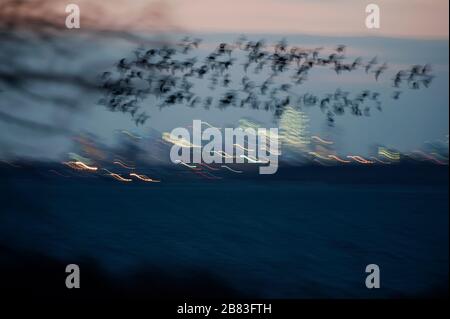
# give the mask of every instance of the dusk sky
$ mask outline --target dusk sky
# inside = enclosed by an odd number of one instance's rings
[[[445,0],[380,0],[376,1],[348,0],[337,1],[331,0],[217,0],[136,0],[131,1],[113,0],[104,1],[90,0],[75,0],[70,2],[59,0],[45,1],[46,10],[61,14],[68,3],[75,3],[80,5],[84,27],[120,29],[143,29],[147,30],[166,29],[175,29],[196,32],[270,33],[299,33],[304,34],[352,36],[356,35],[419,38],[447,39],[449,34],[449,2]],[[372,2],[380,7],[381,25],[380,29],[367,29],[365,25],[366,14],[365,7]],[[29,14],[37,14],[38,11]],[[87,18],[93,20],[88,22]]]
[[[226,1],[214,0],[198,0],[194,1],[182,0],[171,0],[170,4],[174,9],[176,20],[180,22],[182,26],[198,31],[205,31],[275,33],[299,33],[329,35],[369,35],[397,37],[448,38],[448,12],[449,2],[445,0],[383,0],[375,1],[345,0],[341,1],[323,0],[318,1],[310,0],[230,0]],[[370,30],[366,28],[364,23],[366,15],[365,8],[370,2],[379,5],[381,13],[381,28],[377,30]]]
[[[156,23],[171,28],[179,28],[187,31],[200,32],[276,33],[295,33],[325,35],[361,35],[418,38],[448,38],[448,22],[449,2],[445,0],[384,0],[372,1],[350,0],[335,1],[331,0],[226,0],[133,0],[132,4],[128,1],[113,0],[107,1],[78,0],[71,2],[80,4],[83,14],[92,16],[95,26],[105,25],[109,27],[134,28],[147,27],[154,28]],[[371,3],[378,4],[381,12],[381,28],[368,30],[365,26],[366,6]],[[64,6],[66,1],[53,1],[53,8]],[[163,23],[162,18],[167,19]]]
[[[270,44],[286,37],[290,44],[311,48],[322,46],[330,50],[340,43],[348,44],[347,53],[350,58],[362,57],[366,62],[375,55],[389,64],[389,69],[379,82],[362,72],[337,77],[333,72],[318,72],[299,90],[322,94],[333,92],[338,88],[350,91],[367,87],[381,92],[386,106],[382,113],[374,113],[371,118],[356,119],[346,115],[336,124],[343,127],[341,134],[342,150],[366,154],[371,144],[380,143],[406,151],[419,147],[426,141],[446,139],[448,132],[448,0],[422,0],[372,1],[379,5],[381,10],[381,29],[370,29],[365,28],[365,8],[369,1],[347,0],[340,1],[286,0],[198,0],[194,1],[182,0],[137,0],[132,2],[113,0],[107,2],[79,0],[81,12],[81,32],[70,30],[70,36],[60,40],[60,45],[72,47],[77,57],[68,63],[65,56],[54,56],[52,68],[61,72],[85,70],[94,78],[106,70],[111,69],[120,58],[132,55],[137,43],[118,43],[111,40],[85,41],[76,37],[84,31],[96,30],[143,31],[153,35],[160,31],[176,31],[172,34],[165,32],[166,39],[175,41],[187,34],[197,35],[205,39],[201,49],[212,50],[222,41],[234,41],[242,33],[254,39],[267,39]],[[88,131],[110,140],[117,128],[129,129],[144,134],[150,128],[165,132],[199,118],[217,125],[234,124],[242,117],[249,117],[272,126],[272,114],[265,112],[246,109],[237,110],[195,109],[184,107],[159,110],[146,101],[151,118],[146,126],[138,127],[126,116],[120,113],[112,113],[97,105],[98,97],[76,96],[76,92],[70,92],[83,103],[87,113],[74,114],[45,105],[34,108],[25,107],[15,108],[14,112],[24,118],[38,119],[49,124],[55,119],[63,118],[74,132]],[[406,91],[403,99],[394,103],[389,97],[392,93],[390,82],[396,71],[414,64],[432,63],[436,78],[431,88],[418,92]],[[49,144],[47,139],[32,137],[22,138],[28,134],[19,131],[6,138],[8,145],[13,145],[18,154],[32,154],[38,156],[52,156],[67,151],[67,142],[63,140]],[[39,11],[25,12],[34,15],[45,15],[48,10],[53,10],[62,29],[65,17],[64,9],[65,1],[51,0]],[[318,110],[311,110],[311,134],[324,134],[324,116]],[[16,105],[23,105],[22,97],[10,97]],[[34,56],[28,58],[38,67],[42,64],[33,62]],[[105,119],[99,127],[99,118]]]

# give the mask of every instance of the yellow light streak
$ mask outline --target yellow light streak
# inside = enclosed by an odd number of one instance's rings
[[[311,139],[314,139],[324,144],[330,145],[335,143],[334,142],[326,140],[323,139],[318,136],[312,136]]]
[[[161,181],[157,180],[156,180],[149,177],[145,175],[141,174],[134,173],[130,173],[129,175],[137,178],[140,180],[147,182],[155,182],[157,183]]]
[[[344,163],[351,163],[351,161],[346,160],[342,159],[335,155],[329,155],[330,158],[334,159],[339,162]]]

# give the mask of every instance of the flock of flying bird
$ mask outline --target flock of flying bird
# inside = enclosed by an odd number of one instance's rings
[[[288,106],[300,109],[304,106],[318,106],[326,116],[329,124],[333,125],[336,116],[344,114],[347,110],[355,116],[370,116],[372,106],[381,111],[380,93],[369,90],[363,90],[356,94],[338,89],[334,92],[320,97],[310,93],[298,94],[299,88],[307,79],[309,72],[314,68],[323,67],[333,70],[337,75],[361,69],[368,74],[372,74],[377,82],[388,67],[386,63],[379,63],[377,56],[364,64],[361,57],[348,62],[345,54],[346,46],[341,44],[327,54],[321,54],[324,48],[306,49],[288,45],[285,39],[271,46],[265,45],[264,41],[249,41],[242,37],[232,44],[220,43],[214,51],[199,59],[200,54],[192,56],[192,52],[200,49],[201,40],[186,37],[174,45],[146,50],[142,48],[135,50],[133,59],[122,58],[116,65],[116,70],[104,72],[101,76],[102,86],[106,95],[98,102],[113,111],[119,111],[130,114],[137,125],[143,124],[150,117],[142,109],[142,101],[153,96],[156,105],[161,108],[167,106],[182,104],[193,107],[202,105],[206,110],[214,105],[222,109],[230,106],[239,107],[247,107],[272,111],[276,117],[280,117]],[[392,79],[393,99],[399,99],[403,88],[416,89],[429,87],[434,77],[431,73],[431,66],[427,65],[413,65],[409,69],[398,71]],[[250,78],[252,72],[256,77],[265,79],[260,84]],[[209,92],[221,89],[213,95],[201,96],[206,88]],[[197,84],[201,89],[200,93],[193,89]],[[236,66],[241,67],[241,72],[234,71]]]

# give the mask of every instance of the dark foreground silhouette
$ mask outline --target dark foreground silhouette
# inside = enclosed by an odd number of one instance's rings
[[[206,270],[185,268],[181,271],[176,273],[172,271],[150,266],[141,268],[132,273],[122,276],[114,276],[103,269],[93,260],[89,258],[77,258],[77,263],[80,268],[80,289],[67,289],[65,283],[66,277],[65,268],[71,261],[63,261],[40,254],[10,249],[4,246],[0,246],[0,272],[2,295],[11,300],[22,300],[73,301],[77,299],[85,300],[124,299],[148,299],[219,298],[236,298],[245,296],[238,293],[224,282]]]

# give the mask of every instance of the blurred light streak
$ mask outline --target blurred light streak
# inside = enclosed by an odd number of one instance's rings
[[[159,180],[155,180],[151,178],[148,177],[148,176],[141,174],[133,173],[128,174],[131,176],[133,176],[139,179],[140,180],[147,182],[156,182],[156,183],[160,182]]]
[[[267,140],[266,145],[270,140],[271,144],[273,140],[277,140],[277,142],[280,138],[279,134],[275,133],[276,132],[266,131],[259,131],[258,134],[266,137],[268,141]]]
[[[238,173],[244,173],[241,171],[235,170],[226,165],[221,165],[221,167],[223,167],[233,172]]]
[[[112,173],[108,174],[117,180],[124,182],[132,182],[132,179],[124,178],[118,174],[114,173]]]
[[[90,165],[92,162],[91,160],[78,154],[72,152],[68,153],[68,154],[71,159],[75,161],[79,161],[88,164],[86,165]]]
[[[370,158],[379,163],[387,165],[385,164],[391,164],[391,162],[389,162],[383,161],[373,156],[370,157]]]
[[[205,121],[201,121],[201,125],[202,124],[211,128],[220,129],[219,127],[216,127]],[[191,124],[184,126],[187,128],[193,128],[193,125]]]
[[[120,130],[120,132],[124,134],[129,136],[130,137],[134,139],[138,139],[136,140],[142,139],[142,137],[138,135],[132,133],[126,130]]]
[[[445,161],[448,161],[448,157],[445,157],[444,155],[433,152],[433,153],[430,154],[441,159]]]
[[[448,165],[448,164],[441,161],[440,161],[432,156],[423,152],[419,150],[416,150],[412,152],[415,153],[422,155],[425,158],[440,165]]]
[[[330,145],[334,144],[334,142],[326,140],[323,139],[318,136],[312,136],[311,139],[314,139],[324,144]]]
[[[96,171],[99,169],[96,167],[87,165],[84,163],[80,161],[68,161],[70,162],[65,162],[63,163],[70,167],[74,169],[83,170]]]
[[[313,151],[307,153],[311,155],[312,155],[320,159],[325,160],[330,160],[329,158],[322,155],[316,152],[311,152]]]
[[[103,170],[109,173],[110,174],[114,174],[112,172],[105,168],[102,168],[102,170]]]
[[[334,159],[339,162],[344,163],[351,163],[351,161],[346,160],[342,159],[335,155],[329,155],[330,158]]]
[[[380,147],[378,151],[378,154],[387,158],[391,160],[400,160],[401,157],[399,153],[398,152],[394,152],[390,151],[383,147]]]
[[[217,154],[223,157],[224,158],[235,158],[235,157],[230,155],[223,151],[213,151],[213,153]]]
[[[117,160],[112,163],[122,166],[124,168],[133,170],[131,169],[135,169],[135,167],[129,166],[125,164],[121,161],[119,160]]]
[[[257,124],[246,119],[240,119],[239,122],[239,126],[237,127],[244,129],[251,128],[255,130],[256,132],[260,127],[261,126]]]
[[[178,146],[188,148],[199,148],[202,146],[198,146],[191,143],[183,138],[178,138],[169,133],[163,133],[162,139],[165,141],[169,142]]]
[[[263,161],[259,160],[256,158],[252,156],[241,155],[240,157],[246,159],[251,162],[254,163],[258,163],[267,164],[268,162]]]
[[[176,160],[177,165],[178,164],[181,164],[191,169],[198,170],[200,170],[200,168],[198,168],[198,167],[194,165],[190,165],[180,160]]]
[[[129,161],[123,157],[117,154],[116,155],[115,153],[113,161],[114,160],[115,161],[120,161],[125,164],[129,166],[134,166],[133,162],[131,161]]]
[[[373,162],[371,161],[369,161],[360,156],[350,155],[351,156],[347,156],[347,158],[350,158],[354,160],[359,163],[364,164],[373,164]]]
[[[309,120],[308,116],[304,113],[300,111],[296,110],[292,107],[288,106],[284,111],[280,119],[279,124],[280,138],[281,142],[286,144],[292,147],[300,149],[306,149],[310,143],[310,139],[308,130],[309,126]]]
[[[232,145],[235,146],[236,146],[245,151],[252,151],[253,153],[254,149],[245,148],[245,147],[240,145],[236,143]]]

